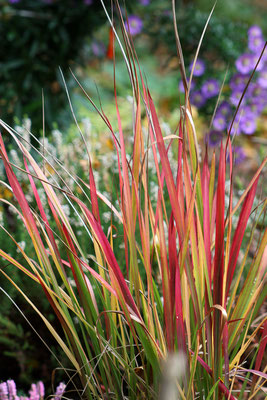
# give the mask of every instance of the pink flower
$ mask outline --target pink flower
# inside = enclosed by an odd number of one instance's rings
[[[0,383],[0,396],[1,400],[8,400],[8,387],[6,382],[2,382],[4,383]]]
[[[13,400],[13,397],[15,397],[17,393],[16,389],[16,385],[14,381],[15,380],[8,380],[7,383],[10,400],[11,399]]]
[[[45,394],[45,389],[44,385],[42,381],[39,381],[37,384],[37,388],[39,395],[43,398]]]
[[[29,390],[30,400],[39,400],[39,396],[37,388],[37,385],[36,384],[32,384],[31,387],[30,392]]]

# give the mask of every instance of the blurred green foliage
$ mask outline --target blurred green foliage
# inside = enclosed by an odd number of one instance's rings
[[[0,88],[0,116],[6,122],[12,124],[14,115],[21,120],[26,114],[32,120],[32,129],[37,135],[42,127],[42,90],[44,91],[46,128],[51,129],[52,123],[57,120],[59,111],[66,106],[66,95],[59,72],[59,66],[63,70],[66,80],[69,74],[69,68],[75,68],[75,65],[86,65],[87,58],[83,51],[85,42],[102,24],[108,22],[100,1],[93,1],[89,4],[82,0],[56,0],[52,1],[42,0],[23,0],[15,2],[0,0],[0,33],[1,37],[0,58],[1,77]],[[130,4],[135,3],[132,1],[125,2]]]
[[[248,24],[239,20],[234,20],[218,15],[215,10],[209,23],[206,34],[203,40],[199,57],[209,61],[209,69],[214,71],[214,65],[220,63],[221,70],[225,70],[227,64],[233,65],[235,60],[242,52],[246,44],[246,32]],[[185,64],[187,67],[193,59],[197,49],[200,38],[209,15],[207,11],[200,9],[193,4],[189,4],[187,7],[182,6],[177,9],[177,22],[180,39],[184,54]],[[176,44],[173,29],[173,15],[166,8],[165,12],[160,12],[155,9],[156,19],[156,23],[147,27],[148,31],[152,36],[152,40],[153,50],[158,46],[159,40],[167,46],[170,55],[176,55]]]
[[[21,119],[25,114],[31,116],[33,127],[38,131],[42,126],[42,89],[44,89],[46,122],[49,127],[56,116],[58,111],[65,103],[64,91],[60,88],[58,72],[59,65],[66,72],[71,65],[80,58],[81,50],[85,37],[105,20],[100,5],[96,3],[89,7],[80,0],[74,8],[71,0],[51,2],[27,0],[12,4],[2,1],[0,32],[2,39],[0,52],[2,80],[0,84],[1,118],[12,124],[14,115]]]

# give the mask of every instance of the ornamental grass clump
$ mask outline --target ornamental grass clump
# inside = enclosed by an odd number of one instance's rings
[[[131,154],[127,157],[126,138],[122,128],[116,86],[114,78],[114,99],[118,126],[113,127],[103,109],[88,98],[106,125],[113,142],[117,161],[118,179],[115,183],[116,200],[100,192],[96,185],[89,150],[88,155],[88,181],[83,180],[73,174],[72,178],[79,184],[79,193],[70,189],[61,176],[64,166],[55,159],[53,165],[43,152],[32,146],[29,152],[22,137],[1,120],[1,125],[12,138],[23,158],[25,168],[19,168],[28,178],[30,187],[35,199],[35,205],[30,205],[17,176],[17,167],[10,161],[5,144],[5,136],[0,136],[0,154],[8,181],[7,185],[13,196],[11,200],[2,199],[18,214],[33,244],[35,254],[30,254],[17,243],[22,260],[0,250],[1,257],[27,275],[47,298],[62,327],[62,332],[56,331],[37,305],[31,302],[30,294],[22,290],[1,267],[1,272],[32,306],[63,350],[72,365],[72,370],[65,368],[66,379],[74,385],[74,378],[80,377],[76,398],[96,399],[167,399],[171,398],[194,399],[243,399],[247,392],[252,400],[263,392],[267,377],[264,359],[267,329],[267,317],[259,312],[266,297],[266,259],[267,231],[264,227],[267,200],[254,204],[267,158],[261,164],[237,202],[233,204],[234,168],[231,137],[229,132],[225,143],[221,142],[219,159],[207,151],[201,159],[189,98],[189,93],[194,65],[188,86],[176,24],[175,29],[180,69],[185,91],[186,103],[180,106],[180,119],[173,134],[163,135],[152,96],[143,77],[131,39],[121,17],[124,47],[113,29],[124,57],[133,90],[133,142]],[[64,203],[72,207],[83,226],[83,233],[88,239],[88,248],[83,248],[64,209]],[[110,226],[105,230],[99,207],[101,201],[111,210]],[[151,201],[150,184],[151,179],[157,180],[157,201]],[[156,175],[152,177],[148,167],[149,153],[153,158]],[[260,234],[252,257],[250,251],[256,229]],[[226,179],[230,182],[229,201],[226,201]],[[117,249],[124,254],[124,262],[118,262]],[[40,199],[39,190],[45,191],[45,200]],[[176,155],[175,164],[170,162],[172,152]],[[9,238],[14,240],[11,234],[2,226]],[[38,157],[42,157],[43,163],[35,162]],[[79,133],[84,136],[77,122]],[[122,234],[117,234],[122,227]]]

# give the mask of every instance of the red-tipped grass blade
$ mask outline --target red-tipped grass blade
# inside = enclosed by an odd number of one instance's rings
[[[245,199],[239,218],[238,223],[232,242],[229,259],[227,275],[226,292],[225,296],[227,300],[236,265],[242,243],[245,231],[255,197],[259,176],[255,181],[252,187],[248,193]]]

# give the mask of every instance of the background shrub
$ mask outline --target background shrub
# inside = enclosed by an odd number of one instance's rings
[[[1,118],[12,124],[14,115],[20,119],[26,115],[32,119],[32,128],[37,134],[42,127],[42,89],[44,90],[45,102],[45,112],[47,128],[51,128],[53,122],[58,119],[58,113],[66,104],[65,90],[61,88],[61,80],[59,76],[59,67],[61,67],[67,79],[69,66],[73,68],[77,65],[85,65],[87,58],[83,51],[85,42],[106,20],[100,1],[92,0],[12,0],[8,1],[0,0],[0,33],[2,40],[0,52],[1,68],[0,97],[0,110]],[[136,1],[126,1],[128,5],[133,5]]]

